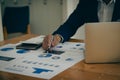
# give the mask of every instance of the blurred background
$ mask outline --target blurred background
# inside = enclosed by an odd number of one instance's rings
[[[59,26],[65,22],[69,16],[73,11],[76,7],[79,1],[80,0],[0,0],[1,4],[0,5],[0,40],[1,42],[4,38],[3,39],[2,23],[2,15],[3,17],[5,7],[18,6],[24,6],[28,5],[30,9],[30,20],[31,32],[34,34],[40,34],[45,35],[51,33],[56,30]],[[84,39],[84,27],[81,27],[72,38],[83,39]],[[12,37],[11,35],[10,39]]]

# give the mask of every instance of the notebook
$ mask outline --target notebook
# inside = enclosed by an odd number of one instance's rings
[[[85,62],[88,63],[109,63],[120,62],[120,22],[102,22],[98,23],[87,23],[85,26]]]

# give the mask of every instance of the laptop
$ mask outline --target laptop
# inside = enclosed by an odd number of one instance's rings
[[[120,62],[120,22],[102,22],[98,23],[86,23],[85,28],[85,62],[88,63],[109,63]]]

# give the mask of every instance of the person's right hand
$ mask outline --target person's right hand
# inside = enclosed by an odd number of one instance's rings
[[[57,35],[53,35],[49,34],[50,35],[46,35],[43,41],[42,46],[43,49],[47,50],[49,46],[53,47],[57,45],[59,42],[60,44],[61,38],[60,36],[56,34]],[[51,38],[53,37],[53,39]],[[52,39],[52,42],[51,40]]]

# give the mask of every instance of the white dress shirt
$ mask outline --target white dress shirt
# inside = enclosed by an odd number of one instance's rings
[[[98,0],[98,16],[99,22],[111,22],[114,8],[115,2],[115,0],[111,0],[107,5],[103,0]]]

